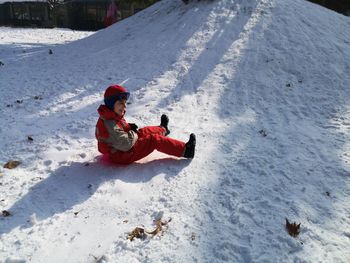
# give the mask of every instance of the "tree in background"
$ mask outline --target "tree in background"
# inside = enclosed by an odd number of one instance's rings
[[[63,2],[64,4],[64,0],[47,0],[48,4],[49,2],[49,7],[51,11],[53,11],[58,8],[58,6],[62,4]]]
[[[308,0],[308,1],[321,5],[325,7],[344,14],[349,16],[350,14],[350,0]]]
[[[51,15],[52,21],[53,19],[53,24],[55,25],[59,24],[57,23],[58,15],[58,10],[60,7],[64,2],[64,0],[47,0],[48,4],[49,4],[49,8]]]

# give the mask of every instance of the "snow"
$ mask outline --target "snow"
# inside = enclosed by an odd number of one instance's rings
[[[20,166],[11,170],[0,167],[0,210],[10,211],[12,216],[0,218],[0,262],[350,262],[350,225],[349,210],[350,184],[350,18],[302,0],[236,0],[194,1],[185,6],[181,1],[163,0],[136,15],[95,33],[56,29],[26,29],[0,28],[0,96],[1,117],[0,136],[0,164],[12,159],[21,161]],[[171,137],[186,141],[190,132],[195,132],[198,140],[196,155],[192,161],[173,158],[156,152],[131,166],[114,166],[98,153],[94,136],[97,113],[105,88],[112,83],[124,84],[132,93],[126,116],[127,121],[136,123],[140,126],[158,124],[162,112],[170,116]],[[137,226],[154,229],[153,219],[172,219],[162,234],[142,240],[129,241],[126,236]],[[299,237],[290,237],[285,228],[285,218],[292,222],[302,223]]]

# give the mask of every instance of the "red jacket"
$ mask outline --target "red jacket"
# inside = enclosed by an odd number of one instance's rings
[[[95,135],[98,142],[98,151],[104,154],[113,153],[117,151],[122,151],[124,152],[130,150],[138,139],[138,134],[131,130],[130,126],[122,116],[121,117],[116,114],[105,105],[100,105],[99,109],[98,107],[99,118],[96,125]]]

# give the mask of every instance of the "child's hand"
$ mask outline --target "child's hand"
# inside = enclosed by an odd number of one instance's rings
[[[134,123],[128,123],[132,131],[133,130],[135,132],[137,132],[138,128],[138,126]]]

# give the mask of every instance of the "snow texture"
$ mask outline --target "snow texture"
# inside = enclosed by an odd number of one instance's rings
[[[0,262],[83,262],[212,262],[350,262],[350,73],[350,18],[302,0],[237,0],[193,1],[186,5],[179,0],[163,0],[136,15],[97,32],[81,32],[59,29],[28,29],[0,28],[0,147],[0,162],[4,164],[10,160],[22,161],[16,169],[0,169],[0,210],[9,211],[13,216],[0,216]],[[186,142],[191,131],[197,134],[197,150],[194,160],[176,159],[156,152],[137,163],[127,166],[115,166],[98,153],[94,134],[98,106],[102,103],[104,89],[114,82],[125,85],[132,94],[125,118],[141,126],[159,124],[161,113],[169,114],[171,136]],[[131,242],[126,237],[136,226],[154,229],[154,220],[160,217],[171,220],[162,235]],[[299,237],[290,237],[285,228],[285,218],[292,222],[302,223]]]

